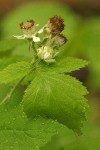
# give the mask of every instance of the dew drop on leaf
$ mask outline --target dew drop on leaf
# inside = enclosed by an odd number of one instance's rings
[[[7,144],[9,142],[7,138],[6,141]]]
[[[34,121],[36,121],[36,118],[34,118]]]
[[[55,128],[53,132],[56,133],[57,133],[57,130]]]
[[[52,120],[51,123],[54,124],[54,120]]]
[[[20,106],[22,106],[21,102],[19,105]]]
[[[17,118],[13,118],[13,121],[17,120],[15,119]]]
[[[44,125],[44,122],[41,124]]]
[[[47,140],[43,140],[43,143],[47,142],[45,141]]]
[[[25,114],[25,112],[21,112],[23,113],[24,116]]]
[[[11,144],[10,148],[12,149],[13,147]]]
[[[37,149],[35,150],[39,150],[39,146],[34,147]]]
[[[62,129],[65,127],[63,126],[59,127]]]
[[[7,112],[7,109],[3,110],[6,112]]]
[[[22,114],[22,118],[25,118],[24,114],[23,116]]]
[[[4,127],[5,130],[7,130],[7,127]]]
[[[15,144],[18,144],[18,141],[15,141]]]
[[[11,124],[10,120],[8,123],[9,124]]]

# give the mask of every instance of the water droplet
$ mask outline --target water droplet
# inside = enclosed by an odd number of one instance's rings
[[[13,147],[11,144],[10,148],[12,149]]]
[[[52,120],[51,123],[54,124],[54,120]]]
[[[15,119],[17,118],[13,118],[13,121],[17,120]]]
[[[23,113],[24,116],[25,114],[25,112],[21,112]]]
[[[20,106],[22,106],[21,102],[19,105]]]
[[[86,110],[85,106],[82,111],[84,114]]]
[[[7,112],[7,109],[5,109],[5,112]]]
[[[39,150],[39,146],[36,146],[36,150]]]
[[[34,121],[36,121],[36,118],[34,118]]]
[[[7,130],[7,127],[5,125],[4,129]]]
[[[62,129],[65,127],[63,126],[59,127]]]
[[[7,138],[6,141],[7,144],[9,142]]]
[[[10,122],[9,120],[8,124],[12,123]]]
[[[57,133],[57,130],[55,129],[52,131],[55,133]]]
[[[25,118],[24,114],[23,116],[22,114],[22,118]]]
[[[46,142],[46,140],[43,140],[44,145]]]
[[[18,141],[15,141],[15,144],[18,144]]]

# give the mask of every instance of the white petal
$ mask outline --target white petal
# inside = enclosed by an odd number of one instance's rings
[[[36,26],[39,26],[39,24],[36,24]]]
[[[40,38],[35,36],[32,36],[34,42],[40,42]]]
[[[25,39],[27,37],[24,35],[20,35],[22,36],[14,36],[15,38],[20,39]]]
[[[44,59],[51,59],[52,57],[52,55],[48,52],[47,51],[44,55]]]
[[[40,29],[38,32],[39,34],[43,33],[44,29],[44,28]]]

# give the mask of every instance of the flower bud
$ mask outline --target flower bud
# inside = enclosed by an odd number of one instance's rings
[[[56,36],[56,41],[58,46],[62,46],[63,45],[68,41],[66,37],[64,35],[60,34]]]
[[[47,46],[43,46],[43,47],[37,49],[37,54],[39,58],[44,60],[48,60],[53,58],[53,49],[51,47]]]

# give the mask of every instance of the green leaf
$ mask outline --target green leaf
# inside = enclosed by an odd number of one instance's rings
[[[27,89],[23,99],[23,107],[28,116],[32,116],[34,117],[38,115],[44,116],[48,116],[52,118],[52,119],[56,119],[61,123],[67,126],[74,131],[78,133],[81,133],[82,122],[86,119],[86,115],[87,109],[88,108],[87,101],[84,97],[84,95],[86,95],[88,93],[86,89],[79,81],[72,77],[67,75],[53,73],[47,72],[39,72],[39,69],[34,79]]]
[[[30,61],[30,59],[25,57],[24,58],[21,56],[13,55],[15,56],[5,57],[1,58],[0,61],[0,72],[2,70],[9,65],[14,64],[12,63],[16,63],[22,61]]]
[[[55,72],[62,73],[66,72],[67,73],[77,70],[79,70],[79,69],[84,67],[89,64],[88,63],[88,62],[84,60],[75,58],[73,57],[68,57],[65,59],[66,58],[56,61],[58,62],[56,62],[52,64],[47,65],[43,63],[38,64],[38,66],[36,67],[41,68],[43,69],[43,67],[45,71]]]
[[[57,122],[52,120],[53,119],[47,119],[40,117],[33,120],[28,120],[24,113],[22,111],[21,107],[16,107],[16,106],[12,108],[7,105],[7,104],[5,105],[0,107],[0,145],[0,150],[6,150],[10,149],[17,150],[38,150],[40,146],[41,147],[43,146],[49,141],[50,141],[52,136],[53,136],[65,128]]]
[[[27,62],[21,61],[23,62],[18,62],[10,65],[4,69],[5,70],[0,71],[0,84],[5,83],[5,84],[10,83],[16,82],[16,81],[21,79],[23,77],[28,74],[31,68],[30,64]]]

